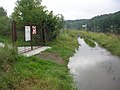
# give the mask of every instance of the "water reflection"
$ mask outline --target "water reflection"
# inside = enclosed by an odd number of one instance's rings
[[[74,77],[78,90],[120,90],[120,58],[116,56],[111,55],[109,52],[102,48],[96,43],[96,47],[94,47],[94,48],[87,45],[84,41],[84,39],[80,38],[78,40],[81,46],[79,47],[78,51],[74,56],[70,58],[70,63],[69,61],[68,68],[69,68],[71,73]]]

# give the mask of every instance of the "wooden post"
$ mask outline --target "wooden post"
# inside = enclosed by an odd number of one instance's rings
[[[32,29],[32,25],[30,25],[31,33],[31,50],[33,50],[33,38]]]
[[[47,41],[46,34],[45,23],[44,24],[44,31],[45,41],[45,45],[47,45]]]
[[[17,37],[16,24],[16,23],[13,19],[12,26],[12,39],[13,45],[12,43],[13,47],[13,51],[15,52],[19,52],[18,51],[15,41],[16,43]]]

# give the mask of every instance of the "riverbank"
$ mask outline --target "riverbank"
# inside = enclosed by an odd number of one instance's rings
[[[111,54],[109,51],[97,44],[95,45],[97,46],[93,47],[87,43],[91,43],[93,40],[90,39],[90,36],[89,38],[85,37],[79,37],[78,40],[81,46],[80,47],[73,57],[70,58],[70,63],[69,61],[68,67],[70,70],[71,74],[72,74],[74,79],[76,83],[76,86],[78,90],[119,90],[120,88],[120,58],[116,56]],[[90,41],[85,41],[86,38],[90,40],[92,40]]]
[[[91,32],[81,32],[81,34],[85,35],[85,36],[94,40],[98,43],[100,43],[98,44],[110,51],[112,54],[120,56],[120,36],[118,35],[113,34],[109,33],[105,34],[103,33],[97,33],[93,32],[95,33]]]
[[[52,47],[52,48],[47,50],[44,52],[43,52],[46,56],[49,52],[50,56],[53,55],[53,57],[57,57],[53,60],[49,60],[49,59],[53,59],[48,56],[48,60],[47,58],[43,58],[38,55],[39,56],[26,57],[18,55],[16,52],[11,49],[9,50],[8,48],[0,49],[0,58],[1,56],[0,62],[2,62],[0,65],[1,66],[0,69],[0,89],[5,90],[9,89],[10,90],[50,90],[74,90],[73,81],[72,77],[71,77],[67,67],[67,64],[69,60],[69,56],[70,57],[75,53],[75,49],[79,48],[78,47],[78,43],[77,38],[78,31],[68,31],[70,32],[63,31],[60,34],[53,42],[49,43],[50,47]],[[59,61],[60,59],[63,62],[61,63],[55,61]],[[58,59],[59,57],[59,60]]]

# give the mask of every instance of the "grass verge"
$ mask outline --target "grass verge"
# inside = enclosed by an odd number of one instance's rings
[[[82,34],[94,40],[100,44],[100,45],[108,50],[112,53],[116,55],[120,56],[120,36],[118,35],[113,34],[109,33],[105,34],[104,33],[100,33],[86,32],[81,32]]]
[[[9,36],[0,36],[0,43],[7,43],[5,42],[9,43],[13,42],[11,41],[11,37]]]
[[[77,49],[79,45],[78,42],[77,38],[79,37],[77,37],[79,32],[75,30],[72,30],[68,32],[66,31],[60,33],[60,35],[52,42],[48,44],[53,48],[47,50],[46,52],[55,53],[56,53],[61,57],[62,57],[63,60],[67,63],[68,63],[70,57],[75,53],[75,49]]]
[[[87,38],[84,38],[84,40],[89,46],[94,47],[96,46],[94,42]]]
[[[61,34],[52,42],[48,44],[53,48],[46,51],[45,52],[57,53],[66,63],[65,64],[61,64],[48,60],[41,59],[34,56],[30,57],[26,57],[15,54],[15,52],[11,49],[10,51],[8,47],[5,51],[5,47],[2,51],[2,49],[0,49],[0,54],[1,56],[0,61],[4,63],[0,64],[1,66],[5,65],[4,70],[3,67],[0,67],[0,89],[3,90],[74,90],[73,81],[69,73],[68,69],[66,65],[68,61],[70,56],[72,56],[75,50],[78,46],[77,37],[78,31],[69,31],[68,34],[65,30],[63,34],[61,31]],[[7,66],[7,70],[6,68]]]

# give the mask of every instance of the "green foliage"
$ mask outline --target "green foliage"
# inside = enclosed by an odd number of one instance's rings
[[[18,0],[16,4],[16,6],[12,15],[12,18],[17,22],[17,26],[18,32],[20,31],[24,32],[24,29],[21,27],[24,27],[26,25],[31,25],[29,24],[37,26],[37,35],[33,35],[33,42],[37,43],[41,43],[39,42],[45,43],[52,40],[59,34],[59,30],[63,27],[63,21],[64,17],[63,16],[58,14],[59,15],[54,15],[52,10],[50,13],[48,10],[46,10],[45,6],[42,6],[41,4],[41,0]],[[35,41],[38,39],[38,41],[36,42]]]
[[[6,16],[2,16],[4,17],[0,17],[0,35],[5,36],[6,36],[10,35],[11,25],[11,20]]]
[[[3,90],[15,90],[13,89],[20,90],[75,90],[74,86],[73,85],[73,81],[68,71],[68,69],[66,66],[66,64],[59,64],[55,62],[48,60],[41,59],[36,57],[28,57],[20,56],[14,52],[13,53],[13,49],[6,48],[0,50],[2,52],[0,52],[1,57],[3,56],[7,61],[5,61],[5,64],[1,62],[1,66],[5,65],[6,63],[7,62],[7,67],[10,63],[9,71],[7,68],[7,72],[2,69],[0,69],[1,70],[0,77],[0,89]],[[60,34],[53,42],[49,43],[52,48],[45,52],[54,52],[59,54],[63,59],[68,60],[65,62],[68,62],[69,57],[73,55],[74,51],[78,46],[77,35],[78,35],[78,31],[74,31],[70,31],[69,32],[65,31],[61,31]],[[2,54],[1,53],[4,53],[4,55]],[[4,59],[1,60],[4,61]],[[11,51],[8,51],[9,50]]]
[[[43,16],[44,14],[43,10],[44,8],[45,7],[41,6],[41,1],[37,0],[17,0],[16,5],[16,6],[12,15],[13,19],[17,22],[21,22],[26,23],[24,22],[28,23],[32,23],[36,21],[38,20],[36,19],[40,20],[38,18],[40,17],[37,17],[39,14]]]
[[[84,40],[89,46],[94,47],[96,46],[94,42],[87,38],[84,38]]]
[[[93,17],[92,19],[87,19],[73,20],[69,20],[65,21],[65,26],[64,27],[68,29],[75,29],[82,30],[83,29],[84,31],[85,28],[81,26],[87,24],[87,30],[97,32],[110,32],[120,34],[120,11],[117,12],[112,14],[107,14]]]
[[[0,80],[2,80],[0,85],[0,89],[6,89],[13,90],[15,88],[17,90],[24,90],[22,89],[29,90],[60,90],[73,90],[72,81],[71,76],[68,76],[69,74],[67,69],[65,65],[60,65],[47,60],[37,59],[39,58],[33,57],[29,57],[29,58],[21,56],[18,56],[16,60],[17,62],[12,66],[12,70],[8,73],[0,73],[4,75],[0,77]]]
[[[78,34],[78,31],[74,30],[70,30],[69,32],[65,31],[64,32],[63,34],[62,30],[60,34],[52,43],[51,41],[50,46],[53,48],[46,50],[49,52],[57,53],[59,55],[63,58],[64,61],[65,59],[65,62],[68,62],[69,58],[70,57],[74,54],[75,50],[76,48],[77,50],[78,44],[77,38]]]
[[[84,24],[88,23],[89,19],[82,19],[78,20],[69,20],[65,21],[65,26],[63,26],[67,29],[74,29],[78,30],[83,29],[82,25],[86,25]]]
[[[2,7],[0,7],[0,17],[7,16],[7,14],[4,8]]]
[[[13,47],[9,45],[8,47],[7,43],[4,48],[0,48],[0,89],[4,90],[3,89],[3,86],[5,88],[9,86],[11,82],[10,79],[10,77],[11,79],[10,74],[12,67],[16,61],[17,55],[17,53],[15,47]]]
[[[0,36],[6,36],[10,35],[11,23],[11,22],[10,18],[7,17],[7,13],[6,12],[3,8],[4,7],[0,7]]]
[[[9,36],[2,36],[1,34],[0,39],[0,43],[7,43],[5,42],[10,43],[11,43],[11,37]]]
[[[108,33],[106,34],[100,33],[96,33],[88,32],[90,33],[86,32],[81,32],[81,33],[90,38],[95,40],[96,41],[102,46],[109,50],[110,51],[114,54],[120,56],[120,36],[118,35],[119,36],[112,34]]]
[[[88,27],[90,31],[105,32],[109,32],[118,33],[119,35],[120,31],[120,11],[112,14],[107,14],[94,17],[93,18],[89,20],[88,25]]]
[[[67,66],[57,64],[50,61],[46,60],[39,59],[35,57],[25,58],[27,57],[22,57],[20,56],[18,61],[17,62],[14,66],[12,81],[14,83],[14,87],[18,90],[19,89],[31,90],[29,89],[42,90],[73,90],[73,88],[71,84],[72,83],[71,78],[71,77],[67,75],[69,74],[66,67]]]
[[[5,45],[5,47],[4,48],[0,48],[0,58],[1,56],[0,60],[1,64],[0,62],[0,69],[5,70],[4,69],[4,68],[6,65],[11,65],[15,60],[17,53],[16,49],[14,49],[16,48],[11,46],[13,45]],[[2,68],[3,68],[3,69],[2,69]]]

